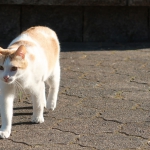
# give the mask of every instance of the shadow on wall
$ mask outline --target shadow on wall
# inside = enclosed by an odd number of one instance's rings
[[[150,43],[138,42],[140,43],[102,43],[98,42],[100,43],[91,42],[91,43],[89,42],[85,43],[87,42],[81,43],[72,43],[68,42],[70,43],[63,42],[65,43],[61,43],[61,51],[63,52],[80,51],[113,51],[111,50],[116,51],[133,50],[138,50],[145,49],[150,50]]]

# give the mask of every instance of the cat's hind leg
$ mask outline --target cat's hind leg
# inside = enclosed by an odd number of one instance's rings
[[[60,68],[59,63],[58,63],[52,75],[52,76],[49,77],[46,82],[49,86],[49,91],[47,99],[47,103],[46,107],[49,109],[54,110],[56,107],[57,100],[59,88],[60,80]]]
[[[43,111],[44,113],[44,108],[46,104],[44,103],[46,103],[45,90],[45,84],[44,82],[40,82],[35,88],[34,86],[34,91],[32,93],[31,98],[32,96],[33,108],[33,113],[31,121],[35,123],[42,123],[44,122]]]

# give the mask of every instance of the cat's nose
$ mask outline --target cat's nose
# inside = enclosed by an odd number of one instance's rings
[[[9,78],[9,76],[5,76],[3,77],[5,82],[8,82]]]

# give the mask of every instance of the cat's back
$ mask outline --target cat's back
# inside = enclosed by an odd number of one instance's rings
[[[59,42],[56,34],[54,31],[47,27],[39,26],[35,27],[32,27],[21,33],[21,35],[26,35],[28,36],[37,43],[43,48],[47,56],[48,55],[53,53],[57,55],[58,55],[58,54],[60,50],[59,46]]]
[[[46,40],[51,39],[49,40],[53,39],[57,39],[57,36],[55,32],[49,28],[48,27],[40,26],[35,26],[37,27],[32,27],[21,33],[21,35],[27,35],[34,39],[34,40],[38,41],[38,43],[42,44],[46,43],[45,39],[48,39]]]

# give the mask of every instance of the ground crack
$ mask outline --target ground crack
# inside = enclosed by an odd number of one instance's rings
[[[105,121],[115,122],[120,124],[124,124],[123,123],[117,120],[109,120],[103,117],[98,117],[104,120]]]
[[[57,130],[63,132],[71,133],[75,135],[80,135],[76,133],[74,133],[76,132],[63,130],[57,128],[53,128],[51,129]]]
[[[61,94],[71,97],[82,98],[84,98],[82,96],[70,94],[63,92]]]
[[[95,147],[87,146],[81,144],[76,144],[80,146],[80,147],[89,148],[95,150],[100,150]]]
[[[148,85],[148,83],[144,82],[140,82],[136,81],[132,80],[134,81],[129,81],[131,82],[138,83],[136,84],[141,84]]]
[[[136,135],[132,135],[125,132],[121,132],[123,131],[119,132],[121,131],[118,132],[127,136],[129,136],[141,138],[145,140],[148,140],[148,138],[142,137],[144,136]]]
[[[21,142],[10,139],[7,139],[15,143],[20,143],[31,147],[33,146],[25,142]]]

